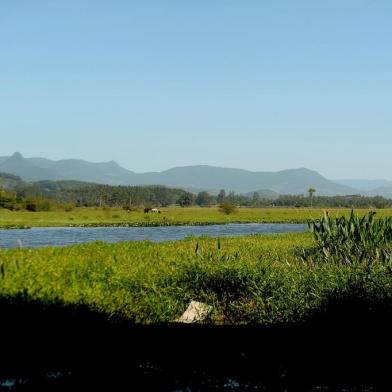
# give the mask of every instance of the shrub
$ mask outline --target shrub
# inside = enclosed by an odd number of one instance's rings
[[[73,211],[73,210],[75,206],[73,204],[69,203],[65,204],[62,207],[65,212],[69,212]]]
[[[26,210],[32,212],[36,212],[38,211],[38,207],[36,203],[32,201],[27,201],[25,206]]]
[[[43,211],[50,211],[56,206],[56,202],[51,201],[46,199],[27,199],[25,202],[25,209],[28,211],[34,212]]]
[[[237,207],[235,205],[229,204],[222,204],[221,206],[220,204],[219,210],[223,213],[227,215],[233,214],[233,213],[237,212]]]

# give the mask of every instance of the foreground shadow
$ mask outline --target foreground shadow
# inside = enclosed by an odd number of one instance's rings
[[[83,390],[189,391],[236,390],[311,391],[316,390],[342,390],[343,386],[356,386],[358,390],[392,390],[392,383],[389,379],[391,343],[390,343],[392,303],[373,304],[348,298],[330,301],[323,312],[312,316],[306,323],[299,325],[250,326],[164,325],[134,325],[122,320],[108,321],[106,316],[81,307],[54,305],[47,306],[14,298],[0,300],[0,331],[1,335],[0,366],[0,390],[38,390],[42,391]]]

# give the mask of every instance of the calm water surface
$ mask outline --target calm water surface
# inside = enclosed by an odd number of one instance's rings
[[[85,243],[96,241],[115,242],[148,240],[156,242],[160,242],[170,240],[177,240],[192,236],[222,237],[231,236],[238,236],[258,234],[273,234],[278,233],[301,232],[306,231],[306,225],[300,224],[234,224],[202,226],[177,226],[155,227],[105,227],[83,228],[69,228],[65,227],[49,228],[16,229],[14,230],[0,230],[0,248],[29,247],[62,246]]]

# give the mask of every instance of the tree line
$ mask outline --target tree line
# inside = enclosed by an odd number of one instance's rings
[[[392,208],[392,200],[384,198],[380,196],[371,197],[359,195],[337,196],[315,196],[316,190],[310,187],[308,195],[280,195],[274,198],[270,198],[262,197],[257,191],[250,195],[243,195],[230,192],[227,194],[225,190],[221,190],[216,197],[206,192],[200,192],[195,199],[195,204],[200,206],[223,205],[230,205],[254,207],[294,207],[345,208]]]
[[[42,211],[46,211],[57,210],[61,209],[67,211],[71,210],[75,206],[71,203],[66,203],[57,201],[57,200],[31,196],[27,197],[23,197],[19,195],[16,191],[11,191],[0,188],[0,209],[7,209],[13,211],[24,210],[33,212]]]
[[[316,196],[316,189],[310,188],[307,195],[282,195],[272,198],[265,197],[256,192],[246,195],[236,193],[232,191],[227,192],[223,189],[216,195],[204,191],[194,194],[181,189],[162,186],[112,186],[92,183],[73,181],[42,181],[31,183],[24,182],[18,177],[0,173],[0,198],[0,208],[5,208],[13,210],[22,209],[33,211],[42,211],[54,209],[69,209],[75,207],[121,207],[128,210],[141,207],[164,207],[172,205],[178,205],[183,207],[194,206],[207,207],[217,205],[225,205],[255,207],[305,207],[379,208],[392,208],[392,200],[381,197],[369,197],[357,195],[345,196]]]

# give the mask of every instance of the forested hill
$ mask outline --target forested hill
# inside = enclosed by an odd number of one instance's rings
[[[83,182],[73,181],[39,181],[30,183],[22,181],[19,177],[5,173],[0,173],[0,187],[14,192],[16,197],[26,199],[51,199],[63,203],[69,203],[79,206],[129,206],[152,205],[167,206],[173,204],[179,204],[190,205],[194,200],[194,195],[181,189],[171,188],[160,186],[113,186]]]
[[[157,184],[169,187],[185,189],[197,189],[210,192],[214,190],[218,191],[222,189],[231,190],[243,194],[261,189],[280,194],[305,194],[310,187],[317,189],[319,195],[346,195],[362,193],[361,191],[345,185],[335,183],[327,179],[317,172],[306,168],[292,169],[275,172],[257,172],[234,168],[227,168],[204,165],[177,167],[160,172],[135,173],[122,167],[113,161],[96,163],[73,159],[54,161],[43,158],[25,158],[18,152],[9,157],[0,157],[0,172],[10,173],[19,176],[25,181],[33,181],[50,180],[54,181],[63,180],[84,181],[103,184],[116,185],[152,185]]]
[[[21,178],[18,176],[7,173],[4,173],[0,172],[0,188],[15,190],[19,187],[22,187],[27,184],[23,182]]]

